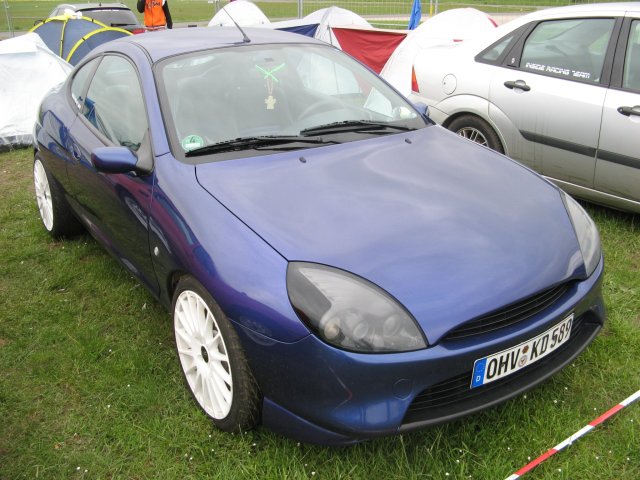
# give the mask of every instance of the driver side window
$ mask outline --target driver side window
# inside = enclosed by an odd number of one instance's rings
[[[114,144],[127,147],[134,151],[139,149],[147,129],[146,115],[142,93],[136,71],[132,64],[121,56],[110,55],[104,57],[91,81],[83,107],[82,114],[95,128]]]

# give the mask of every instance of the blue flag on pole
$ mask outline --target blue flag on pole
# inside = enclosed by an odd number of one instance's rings
[[[418,27],[420,23],[421,17],[421,0],[414,0],[410,18],[409,20],[408,29],[412,30]]]

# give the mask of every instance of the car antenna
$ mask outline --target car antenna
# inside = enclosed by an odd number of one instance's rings
[[[227,14],[234,24],[242,34],[243,38],[243,43],[251,43],[251,41],[244,31],[239,25],[233,18],[226,8],[224,8],[225,13]]]

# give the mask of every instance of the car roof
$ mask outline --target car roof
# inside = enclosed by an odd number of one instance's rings
[[[176,55],[215,48],[235,46],[245,46],[278,43],[300,45],[306,44],[327,45],[326,43],[298,34],[265,28],[243,28],[250,40],[249,44],[243,41],[243,35],[237,27],[197,27],[166,30],[125,37],[105,44],[97,48],[95,52],[114,50],[117,45],[126,49],[125,44],[134,44],[145,50],[154,63],[164,58]]]
[[[541,9],[537,13],[545,17],[548,14],[572,14],[581,12],[590,13],[605,11],[612,12],[640,11],[640,2],[612,2],[608,3],[599,3],[579,4],[567,6]]]
[[[76,11],[97,10],[122,9],[130,10],[131,9],[124,4],[120,3],[82,3],[78,4],[61,4],[56,7],[56,9],[64,8]]]

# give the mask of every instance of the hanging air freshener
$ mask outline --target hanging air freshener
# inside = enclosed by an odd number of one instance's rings
[[[274,82],[278,83],[280,81],[275,77],[274,73],[282,69],[285,65],[284,63],[270,70],[263,68],[258,65],[255,66],[260,72],[264,74],[264,79],[266,80],[267,96],[264,101],[267,110],[274,110],[277,102],[277,99],[273,96]]]

